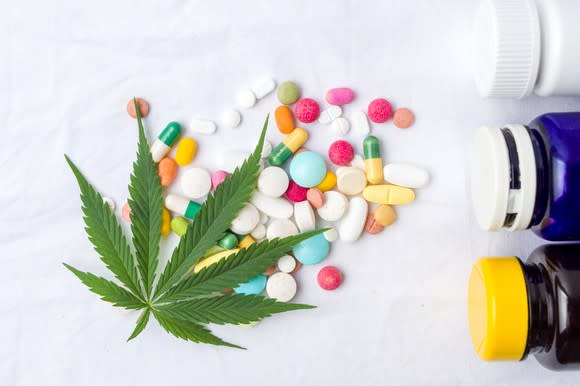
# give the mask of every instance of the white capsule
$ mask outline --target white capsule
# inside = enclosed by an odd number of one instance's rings
[[[339,117],[332,121],[331,126],[331,127],[337,136],[345,136],[348,132],[350,128],[350,124],[348,120],[343,117]]]
[[[184,194],[188,197],[192,199],[197,199],[206,196],[210,192],[211,188],[211,177],[208,171],[202,168],[197,167],[193,167],[186,170],[181,179],[181,186]]]
[[[220,120],[222,125],[228,128],[236,128],[240,125],[241,119],[241,115],[238,111],[234,109],[230,109],[225,111],[221,113]]]
[[[334,242],[338,240],[338,233],[336,229],[337,228],[331,227],[329,229],[324,232],[324,236],[328,242]]]
[[[157,163],[159,162],[170,152],[171,148],[164,143],[158,139],[156,139],[153,143],[150,149],[153,161]]]
[[[112,212],[114,212],[116,207],[115,201],[112,198],[108,197],[103,197],[103,201],[108,205]]]
[[[283,219],[287,219],[291,217],[293,213],[293,206],[290,202],[283,198],[278,198],[270,197],[258,191],[255,191],[251,199],[252,204],[258,209],[264,213],[268,216],[274,218]]]
[[[268,196],[273,197],[279,197],[283,195],[287,189],[289,184],[289,178],[286,172],[281,167],[271,166],[264,169],[260,174],[258,178],[257,184],[258,190]]]
[[[315,215],[313,210],[309,202],[305,200],[306,201],[298,202],[294,203],[294,216],[296,224],[300,232],[304,232],[316,229],[316,224]]]
[[[194,201],[188,199],[184,197],[172,194],[168,194],[165,199],[165,207],[169,210],[180,215],[190,219],[193,219],[198,212],[201,206],[200,204]]]
[[[295,258],[289,255],[284,255],[278,259],[277,266],[280,272],[291,273],[296,267],[297,264]]]
[[[291,300],[295,295],[297,291],[297,285],[295,280],[290,274],[283,272],[277,272],[269,277],[266,286],[266,291],[269,297],[278,301],[283,302],[287,302]]]
[[[329,124],[342,115],[342,108],[339,106],[334,105],[329,107],[321,112],[318,121],[322,124]]]
[[[337,186],[338,190],[344,194],[349,195],[357,195],[363,191],[367,184],[367,180],[366,175],[364,171],[356,167],[341,167],[341,172],[336,174],[337,178]]]
[[[425,186],[429,183],[429,174],[426,170],[416,166],[408,164],[396,163],[388,164],[384,167],[384,178],[388,183],[410,188],[421,188]]]
[[[236,103],[239,107],[244,108],[250,108],[254,106],[257,100],[255,95],[251,90],[247,89],[244,89],[239,91],[236,95]]]
[[[298,230],[295,224],[291,220],[287,219],[275,219],[267,226],[266,235],[267,239],[282,238],[296,235],[298,234]]]
[[[261,155],[262,160],[263,159],[269,157],[269,156],[271,153],[273,148],[271,142],[266,140],[265,140],[263,144]]]
[[[253,85],[251,89],[257,98],[257,99],[261,99],[272,92],[276,87],[276,82],[271,78],[266,78],[258,81]]]
[[[240,150],[229,150],[223,152],[219,154],[217,161],[217,165],[219,169],[224,170],[230,173],[234,172],[235,168],[241,166],[246,158],[247,158],[252,154],[246,151]]]
[[[256,240],[260,240],[266,237],[266,227],[262,224],[258,224],[252,231],[250,235]]]
[[[210,120],[209,120],[194,119],[190,121],[190,125],[189,127],[190,131],[201,134],[205,134],[209,135],[214,134],[217,128],[216,123]]]
[[[363,230],[366,220],[368,212],[368,204],[362,197],[354,197],[350,199],[348,211],[340,222],[338,232],[341,240],[349,242],[358,240]]]
[[[318,214],[323,220],[330,221],[336,221],[340,219],[345,213],[348,207],[348,201],[346,197],[342,194],[338,192],[334,191],[328,191],[324,193],[325,198],[325,202],[321,207],[317,209]]]
[[[358,136],[367,136],[370,132],[370,127],[368,119],[366,113],[363,111],[357,111],[352,115],[354,133]]]
[[[260,216],[258,210],[252,204],[248,203],[238,214],[236,218],[232,222],[230,229],[235,233],[240,235],[244,235],[248,234],[254,230],[258,224]]]

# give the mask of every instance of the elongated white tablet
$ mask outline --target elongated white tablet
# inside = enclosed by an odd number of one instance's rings
[[[358,111],[353,114],[352,118],[353,128],[353,132],[358,136],[367,136],[370,132],[370,127],[367,115],[364,111]]]
[[[330,221],[336,221],[340,219],[345,213],[348,207],[348,201],[346,197],[341,193],[334,191],[329,191],[324,193],[325,198],[325,202],[322,207],[317,209],[318,214],[323,220]]]
[[[343,167],[340,173],[337,173],[337,186],[338,190],[344,194],[349,195],[357,195],[363,191],[367,184],[367,179],[364,171],[356,167]]]
[[[266,238],[270,240],[276,238],[282,238],[296,235],[298,234],[298,230],[295,224],[291,220],[287,219],[274,219],[267,227]]]
[[[337,136],[345,136],[348,132],[350,129],[350,125],[349,121],[345,118],[343,117],[339,117],[332,121],[331,126],[334,132]]]
[[[291,300],[295,295],[297,291],[297,285],[295,280],[290,274],[283,272],[277,272],[269,277],[266,285],[266,289],[267,295],[271,298],[281,302],[287,302]]]
[[[295,258],[289,255],[284,255],[278,259],[277,266],[278,268],[281,272],[290,273],[296,268],[296,263],[297,265]]]
[[[342,108],[339,106],[334,105],[336,106],[331,106],[321,112],[318,121],[322,124],[329,124],[336,119],[342,115]]]
[[[208,194],[211,189],[211,177],[208,171],[202,168],[197,167],[193,167],[186,170],[181,179],[181,186],[184,194],[188,197],[192,199],[197,199],[203,197]]]
[[[251,87],[251,91],[253,92],[257,99],[262,99],[273,91],[276,87],[276,82],[271,78],[266,78],[258,81]]]
[[[278,198],[270,197],[258,191],[255,191],[251,199],[251,203],[259,210],[264,213],[268,216],[274,218],[283,219],[287,219],[291,217],[293,213],[293,206],[290,202],[283,198]]]
[[[251,90],[247,89],[244,89],[239,91],[236,95],[236,103],[239,107],[246,108],[250,108],[254,106],[257,100],[255,95]]]
[[[294,205],[294,216],[296,224],[300,232],[304,232],[314,230],[316,226],[315,214],[309,202],[305,200],[306,201],[296,202]]]
[[[248,234],[253,231],[258,224],[259,223],[260,215],[257,209],[252,204],[248,203],[238,214],[238,215],[232,222],[230,229],[235,233],[240,235],[244,235]]]
[[[257,184],[258,190],[268,196],[273,197],[279,197],[283,195],[287,189],[289,182],[289,178],[285,170],[279,167],[274,166],[270,166],[265,168],[259,175]]]
[[[224,170],[232,174],[236,167],[238,167],[242,165],[245,159],[249,157],[251,153],[246,151],[232,149],[234,150],[228,150],[224,152],[219,154],[217,162],[218,169]]]
[[[366,220],[368,212],[368,204],[362,197],[354,197],[350,199],[348,211],[341,221],[338,228],[338,232],[341,240],[349,242],[356,241],[360,236],[363,230]]]
[[[217,128],[216,123],[210,120],[193,119],[190,122],[189,130],[196,133],[203,134],[214,134]]]
[[[426,186],[429,181],[429,174],[426,170],[416,166],[408,164],[396,163],[388,164],[384,167],[384,178],[388,183],[410,188],[421,188]]]

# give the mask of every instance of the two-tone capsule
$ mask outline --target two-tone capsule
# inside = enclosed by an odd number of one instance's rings
[[[184,197],[172,194],[169,194],[165,199],[165,206],[170,210],[189,219],[193,220],[199,211],[201,207],[199,203],[190,200]]]
[[[380,147],[379,140],[374,136],[367,136],[363,142],[363,149],[365,164],[365,170],[367,179],[370,184],[379,184],[383,182],[383,168],[381,156],[380,151]]]
[[[304,145],[308,138],[308,133],[305,129],[301,128],[296,128],[274,149],[268,158],[269,162],[272,166],[279,166],[283,165],[285,161],[293,155],[298,149]]]
[[[181,133],[181,125],[177,122],[169,122],[152,145],[150,149],[152,156],[154,162],[158,162],[162,159],[168,154],[176,140]]]

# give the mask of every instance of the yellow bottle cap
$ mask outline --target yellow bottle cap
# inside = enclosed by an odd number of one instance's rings
[[[505,257],[503,258],[481,258],[473,266],[469,282],[468,297],[468,314],[472,343],[476,352],[481,359],[488,360],[521,360],[525,352],[528,332],[528,308],[526,284],[521,264],[516,257]]]

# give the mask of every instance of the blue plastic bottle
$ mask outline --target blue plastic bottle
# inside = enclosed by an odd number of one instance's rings
[[[580,240],[580,113],[550,113],[539,116],[528,125],[513,124],[500,127],[483,127],[478,129],[471,151],[471,188],[473,207],[478,221],[483,229],[494,231],[504,228],[513,231],[531,228],[539,237],[552,241]]]

